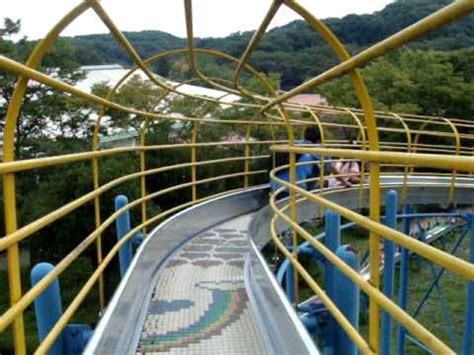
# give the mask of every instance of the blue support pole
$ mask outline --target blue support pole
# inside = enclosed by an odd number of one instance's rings
[[[325,259],[320,252],[313,248],[307,240],[298,246],[298,255],[302,255],[311,256],[317,259],[322,261]],[[290,263],[288,259],[285,259],[278,269],[276,274],[276,278],[279,284],[283,285],[283,278],[286,273],[289,263]],[[356,223],[352,222],[344,224],[340,227],[340,231],[346,230],[356,226]],[[313,237],[317,240],[321,240],[325,235],[325,231]],[[292,246],[288,249],[292,251]]]
[[[334,299],[337,306],[345,316],[350,323],[358,330],[359,325],[359,314],[360,300],[359,289],[354,282],[353,282],[337,269],[336,268],[334,275],[334,287],[335,295]],[[358,353],[357,346],[340,326],[337,326],[335,331],[334,354],[355,355]],[[357,263],[355,255],[348,245],[338,247],[336,254],[340,258],[347,264],[355,270],[357,266]]]
[[[341,242],[340,231],[340,216],[332,211],[327,211],[325,214],[325,243],[328,248],[335,254]],[[326,261],[325,266],[325,288],[328,295],[332,298],[334,297],[334,272],[335,268],[332,263]]]
[[[340,244],[340,216],[332,211],[327,211],[325,214],[325,245],[335,254]],[[336,269],[333,264],[326,260],[325,263],[324,273],[325,285],[325,290],[330,299],[335,299],[334,282]],[[336,354],[334,350],[336,343],[335,333],[336,329],[334,327],[330,327],[325,338],[326,344],[325,342],[324,354],[327,355]]]
[[[473,346],[474,315],[474,282],[470,281],[472,282],[468,282],[467,289],[466,311],[465,320],[465,325],[463,337],[463,353],[467,355],[472,354]],[[474,264],[474,214],[471,213],[469,216],[470,228],[470,256],[469,261]]]
[[[384,242],[384,261],[383,284],[383,292],[387,297],[392,298],[394,289],[394,270],[395,264],[394,260],[395,254],[395,245],[392,241],[385,239]],[[385,225],[396,230],[397,214],[398,200],[396,191],[390,189],[385,196],[385,210],[386,212]],[[390,314],[387,312],[382,312],[382,328],[381,351],[381,355],[386,355],[390,354],[390,349],[392,326],[392,320]]]
[[[119,255],[120,273],[122,278],[124,276],[131,262],[132,258],[132,248],[131,243],[132,237],[119,249]],[[116,220],[117,241],[119,241],[131,230],[130,215],[129,210],[125,210]],[[116,211],[128,204],[128,199],[125,195],[120,195],[115,198],[115,209]]]
[[[39,341],[42,342],[59,319],[63,313],[59,282],[57,278],[35,299],[34,304]],[[34,287],[37,283],[42,279],[55,267],[48,263],[43,263],[36,264],[31,272],[31,282]],[[61,334],[52,346],[48,352],[49,355],[61,355],[66,353],[66,342],[63,333]]]
[[[294,275],[294,268],[292,264],[290,263],[286,271],[285,285],[287,297],[290,302],[293,306],[296,302],[295,291],[294,284],[295,286]]]
[[[407,308],[408,300],[408,291],[409,269],[409,254],[408,250],[404,248],[400,248],[401,255],[400,270],[399,302],[400,307],[404,310],[408,309]],[[397,353],[401,355],[405,354],[405,341],[406,331],[404,327],[400,325],[398,329],[398,336]],[[409,235],[410,231],[410,218],[405,217],[403,220],[403,233]],[[412,213],[412,209],[410,205],[405,205],[403,210],[403,214],[408,214]]]

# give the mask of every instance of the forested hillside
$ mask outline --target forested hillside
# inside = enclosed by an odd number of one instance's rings
[[[337,60],[321,38],[313,32],[305,22],[298,20],[281,27],[275,28],[268,32],[252,57],[252,64],[261,71],[281,73],[281,84],[283,89],[291,87],[335,64]],[[368,15],[349,15],[341,19],[333,18],[324,21],[353,54],[411,24],[451,2],[451,0],[396,0],[381,11]],[[409,45],[416,48],[446,51],[474,47],[474,15],[463,20],[434,32]],[[118,62],[126,65],[130,63],[129,58],[110,35],[75,36],[72,41],[77,47],[78,58],[82,65]],[[186,40],[158,31],[144,31],[142,32],[126,32],[127,36],[143,57],[147,57],[164,50],[186,47]],[[238,32],[223,38],[198,38],[196,43],[199,48],[214,48],[238,57],[244,50],[252,32]],[[175,61],[163,61],[156,69],[161,75],[179,74],[179,70],[174,70]]]

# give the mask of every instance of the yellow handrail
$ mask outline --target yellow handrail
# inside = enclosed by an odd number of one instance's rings
[[[182,163],[158,168],[126,175],[111,181],[94,190],[46,215],[27,225],[18,229],[14,232],[0,239],[0,251],[19,242],[25,238],[45,227],[47,225],[62,217],[93,199],[93,198],[114,187],[127,181],[144,176],[156,174],[162,172],[193,166],[193,163]],[[267,156],[249,157],[250,158],[243,157],[218,159],[207,161],[196,162],[194,165],[198,166],[212,164],[216,164],[249,159],[260,159],[267,158]]]
[[[33,300],[47,287],[87,248],[107,226],[111,225],[119,215],[128,209],[138,205],[142,202],[141,197],[113,213],[93,232],[80,244],[72,251],[47,275],[33,287],[13,306],[6,311],[0,318],[0,331],[3,331],[13,320],[20,313],[33,302]],[[182,184],[155,192],[146,196],[144,200],[149,200],[176,190],[191,186],[192,182]],[[222,179],[242,176],[245,173],[236,173],[204,179],[195,183],[206,183]],[[259,174],[266,171],[254,171],[249,174]]]
[[[413,334],[435,351],[441,354],[455,354],[452,350],[434,336],[422,326],[407,314],[369,282],[365,281],[362,276],[342,261],[326,247],[309,233],[283,213],[279,211],[272,197],[270,203],[275,214],[284,220],[298,230],[298,233],[306,239],[309,243],[332,263],[343,273],[355,283],[374,300],[387,311]],[[286,187],[297,189],[301,194],[307,198],[310,196],[316,197],[306,191],[286,183],[282,180],[278,180]],[[272,222],[272,237],[274,241],[278,239],[275,228],[275,219]],[[362,351],[366,348],[365,343],[361,344],[357,341],[356,343]],[[276,242],[281,248],[280,250],[285,253],[286,248],[280,243]],[[354,335],[351,331],[346,329],[349,336],[354,339]],[[290,260],[294,266],[298,265],[294,259],[290,258]],[[328,203],[326,207],[331,208]],[[315,285],[309,283],[310,287]],[[313,290],[317,293],[317,289]],[[370,348],[373,353],[372,347]]]

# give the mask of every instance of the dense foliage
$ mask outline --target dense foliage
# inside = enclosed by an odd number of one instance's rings
[[[251,63],[257,68],[266,73],[275,72],[282,74],[281,83],[283,90],[294,86],[337,63],[337,59],[322,39],[303,20],[296,20],[286,25],[272,29],[266,35],[252,57]],[[350,50],[354,53],[391,35],[422,18],[448,4],[452,0],[399,0],[390,4],[380,11],[373,14],[363,15],[349,15],[340,19],[332,18],[325,20],[326,25],[335,33]],[[446,51],[470,47],[474,46],[474,15],[433,32],[409,45],[414,48]],[[109,34],[105,35],[78,36],[71,39],[77,47],[79,61],[83,64],[96,64],[118,62],[126,65],[131,64],[129,57]],[[125,34],[144,58],[165,50],[186,47],[186,40],[158,31],[126,32]],[[253,32],[238,32],[223,38],[197,38],[196,45],[202,48],[215,48],[238,58],[244,50]],[[160,74],[167,76],[177,74],[175,69],[181,65],[172,57],[161,62],[156,68]]]
[[[474,82],[473,78],[474,48],[450,52],[440,52],[416,50],[404,50],[375,61],[362,70],[363,75],[376,108],[380,110],[404,113],[410,113],[470,119],[474,116],[474,104],[472,100],[474,96]],[[352,84],[347,77],[323,85],[320,89],[332,104],[353,107],[358,107],[359,103],[355,96]]]

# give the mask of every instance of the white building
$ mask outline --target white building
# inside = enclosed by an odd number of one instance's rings
[[[119,64],[108,64],[106,65],[83,66],[79,69],[84,72],[85,78],[77,83],[76,87],[84,91],[90,92],[94,84],[106,82],[111,86],[115,86],[123,76],[124,76],[130,71]],[[184,84],[178,87],[179,83],[171,81],[157,75],[155,75],[156,78],[164,82],[169,86],[175,87],[178,92],[188,95],[198,95],[216,99],[224,96],[226,92],[219,90],[186,84]],[[226,103],[238,101],[241,97],[233,94],[229,94],[222,99],[222,103]],[[139,75],[143,80],[147,80],[149,78],[140,70],[136,70],[133,75],[130,76],[129,79],[134,75]]]
[[[76,85],[77,88],[87,92],[91,92],[93,85],[104,82],[113,87],[130,71],[119,64],[109,64],[104,65],[83,66],[79,69],[84,72],[85,78],[79,81]],[[156,75],[157,79],[165,83],[169,86],[175,87],[178,92],[188,95],[197,95],[217,99],[222,97],[222,103],[228,103],[238,101],[240,96],[231,94],[227,95],[224,91],[208,88],[186,84],[180,85],[176,82],[170,81],[160,76]],[[100,137],[100,143],[101,147],[106,148],[136,146],[137,133],[123,130],[111,132],[106,136]],[[149,80],[144,72],[140,70],[136,70],[127,80],[137,74],[142,80]],[[170,97],[175,97],[177,94],[170,94]],[[176,125],[180,126],[180,121],[176,121]],[[173,113],[178,117],[181,115],[178,113]],[[228,105],[221,105],[224,108]],[[173,114],[171,111],[166,114]],[[103,122],[107,122],[107,117]]]

